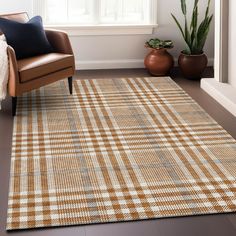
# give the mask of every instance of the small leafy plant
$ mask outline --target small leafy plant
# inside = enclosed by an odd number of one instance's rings
[[[212,21],[213,17],[213,14],[209,16],[209,11],[211,0],[208,0],[208,4],[206,9],[205,16],[203,20],[199,25],[198,22],[198,6],[199,0],[195,0],[193,9],[191,22],[190,27],[187,18],[187,11],[186,0],[181,0],[181,6],[182,12],[184,16],[184,26],[183,28],[177,19],[173,14],[171,14],[179,29],[186,43],[186,49],[182,52],[188,55],[198,55],[203,53],[203,49],[205,45],[208,34],[210,29],[210,25]]]
[[[170,48],[173,48],[173,42],[170,40],[161,40],[157,38],[153,38],[155,39],[151,39],[145,43],[145,46],[149,48],[157,49],[168,48],[166,49]]]

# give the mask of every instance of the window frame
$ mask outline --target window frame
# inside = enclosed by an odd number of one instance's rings
[[[71,24],[44,24],[45,29],[51,29],[51,28],[59,30],[66,31],[69,36],[90,35],[137,35],[142,34],[144,35],[153,34],[154,30],[158,27],[157,20],[157,0],[151,0],[150,9],[150,23],[148,24],[93,24],[89,25]],[[33,0],[33,15],[41,15],[44,19],[45,5],[45,0]]]

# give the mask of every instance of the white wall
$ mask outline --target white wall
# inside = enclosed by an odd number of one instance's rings
[[[148,51],[144,47],[145,41],[152,37],[159,37],[163,39],[172,39],[176,47],[170,51],[176,59],[178,56],[180,51],[184,49],[184,44],[179,32],[169,13],[173,12],[180,20],[182,17],[180,6],[180,0],[158,0],[158,27],[154,35],[147,35],[103,36],[83,36],[71,37],[71,39],[75,54],[78,68],[94,68],[133,67],[143,67],[143,59]],[[13,12],[18,10],[21,11],[23,10],[28,11],[32,16],[32,0],[0,0],[0,12]],[[205,50],[209,58],[210,64],[213,64],[214,52],[214,36],[213,27],[212,27]],[[202,4],[206,4],[208,0],[201,0]],[[204,10],[204,7],[200,6],[200,11]],[[212,10],[213,8],[214,0],[212,3]],[[190,0],[187,1],[189,4]]]
[[[236,88],[236,49],[235,45],[236,39],[236,27],[235,29],[236,16],[235,11],[236,13],[236,1],[234,0],[229,0],[229,40],[229,76],[228,81],[232,86]]]

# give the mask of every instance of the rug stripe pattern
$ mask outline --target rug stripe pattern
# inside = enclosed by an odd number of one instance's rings
[[[168,77],[159,78],[146,77],[138,78],[76,80],[74,84],[75,90],[74,95],[69,96],[66,81],[61,81],[26,94],[20,99],[14,124],[7,226],[8,230],[45,227],[128,221],[169,217],[236,212],[236,141],[203,110],[193,99]]]

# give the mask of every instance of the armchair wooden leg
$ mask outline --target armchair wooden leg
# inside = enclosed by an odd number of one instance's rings
[[[73,92],[73,77],[69,77],[68,80],[69,90],[71,95]]]
[[[17,104],[17,97],[12,97],[12,116],[15,116],[16,112]]]

